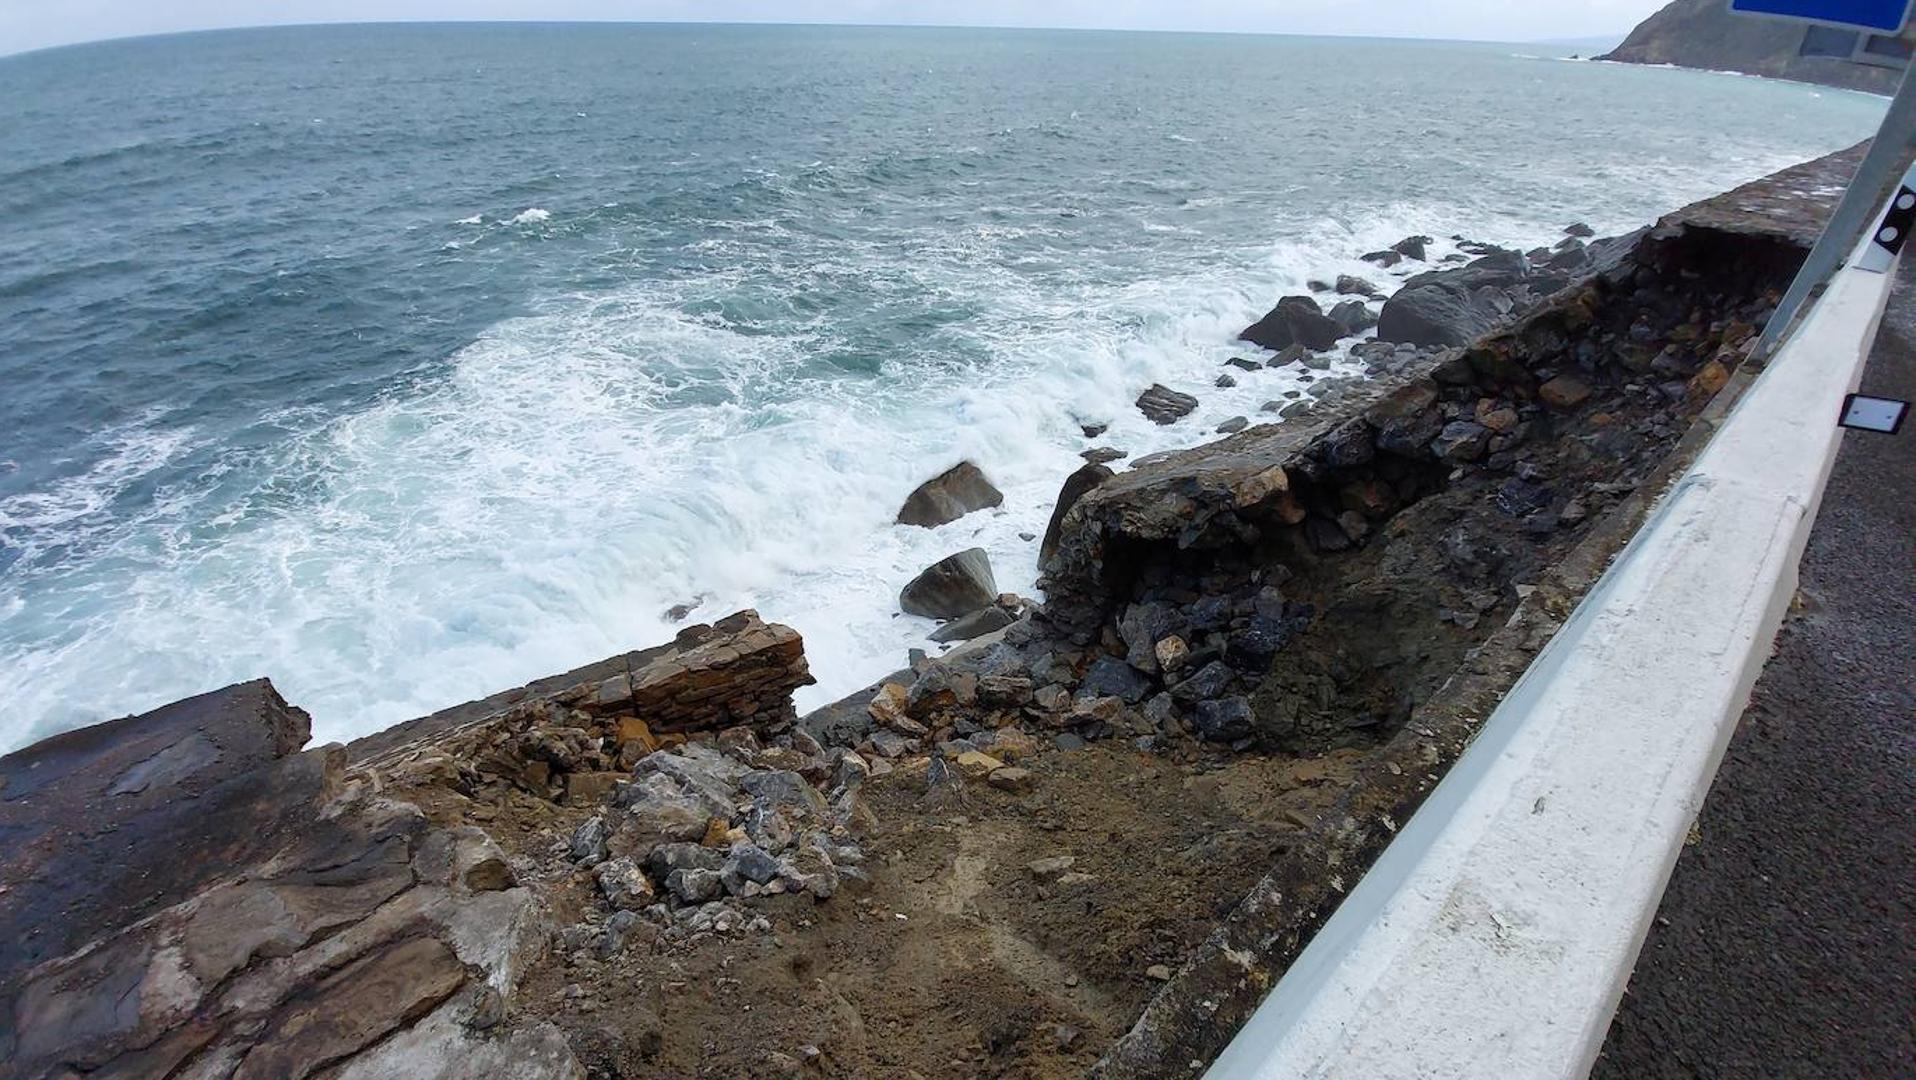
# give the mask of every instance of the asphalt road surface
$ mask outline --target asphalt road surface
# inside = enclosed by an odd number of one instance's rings
[[[1597,1080],[1916,1078],[1916,421],[1895,436],[1848,431],[1802,566],[1798,608],[1787,622],[1706,802],[1698,828],[1677,866],[1593,1076]],[[1916,257],[1907,258],[1864,379],[1863,392],[1916,400]]]

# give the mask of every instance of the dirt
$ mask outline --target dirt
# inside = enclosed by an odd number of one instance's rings
[[[1047,751],[1018,762],[1033,775],[1028,793],[1005,792],[952,771],[935,781],[921,762],[869,783],[863,845],[872,879],[869,893],[817,901],[801,894],[732,902],[748,919],[763,915],[770,929],[709,932],[675,943],[648,929],[610,958],[562,944],[528,978],[520,998],[524,1013],[560,1023],[593,1077],[1062,1077],[1080,1077],[1134,1021],[1163,980],[1238,901],[1304,824],[1344,792],[1362,755],[1350,750],[1312,759],[1216,753],[1182,764],[1115,742]],[[528,815],[510,811],[485,824],[547,899],[556,926],[580,923],[601,908],[590,878],[562,856],[566,837],[586,813],[548,804]],[[464,816],[456,795],[417,793],[435,818]],[[1063,855],[1074,860],[1062,874],[1040,881],[1029,864]]]

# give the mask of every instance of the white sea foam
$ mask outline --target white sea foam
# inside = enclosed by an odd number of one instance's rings
[[[542,223],[548,221],[552,215],[548,210],[541,208],[531,208],[523,211],[511,219],[511,223],[521,225]]]

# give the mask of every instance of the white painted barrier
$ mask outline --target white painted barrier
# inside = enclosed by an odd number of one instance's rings
[[[1841,438],[1836,419],[1869,354],[1894,275],[1894,259],[1878,251],[1877,270],[1860,267],[1861,249],[1685,474],[1488,721],[1477,739],[1309,945],[1207,1075],[1214,1080],[1300,1080],[1304,1078],[1542,1080],[1584,1078],[1594,1063],[1674,865],[1795,591],[1797,569]]]

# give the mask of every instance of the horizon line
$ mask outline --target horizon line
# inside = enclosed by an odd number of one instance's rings
[[[1567,45],[1625,38],[1630,32],[1538,39],[1493,39],[1462,37],[1419,37],[1398,35],[1241,29],[1191,29],[1140,27],[1049,26],[976,23],[896,22],[888,23],[830,20],[797,21],[742,19],[385,19],[253,24],[191,28],[95,38],[37,46],[14,51],[0,51],[0,61],[60,50],[185,36],[263,31],[395,26],[414,27],[445,26],[675,26],[940,30],[977,30],[1133,34],[1181,34],[1199,36],[1281,37],[1500,45]]]

